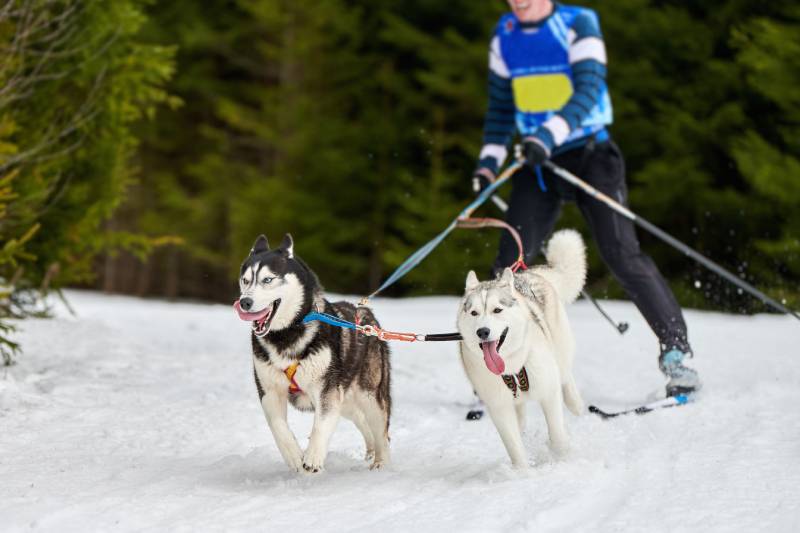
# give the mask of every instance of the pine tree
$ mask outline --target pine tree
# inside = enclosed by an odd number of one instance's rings
[[[800,280],[800,214],[797,208],[800,203],[800,94],[797,89],[800,84],[800,9],[795,5],[782,6],[776,6],[776,14],[783,15],[780,19],[758,16],[741,24],[733,34],[732,41],[737,52],[736,61],[740,65],[758,113],[751,115],[753,121],[737,140],[732,143],[731,152],[739,170],[752,189],[752,195],[765,205],[770,206],[771,231],[757,237],[756,245],[767,257],[760,259],[756,266],[760,278],[780,287],[779,296],[796,304],[800,299],[797,287]]]
[[[67,283],[90,279],[93,259],[99,251],[113,245],[147,249],[154,243],[131,234],[102,232],[100,227],[120,201],[133,175],[127,161],[136,144],[129,125],[151,113],[156,104],[169,100],[161,85],[171,74],[170,49],[139,45],[135,36],[144,21],[139,0],[125,0],[111,4],[87,3],[70,0],[13,0],[0,11],[0,38],[5,45],[0,70],[0,236],[3,251],[0,255],[0,319],[25,317],[31,313],[32,289],[58,288]],[[7,337],[0,337],[0,346],[13,346]],[[0,333],[8,333],[10,325],[4,321]]]

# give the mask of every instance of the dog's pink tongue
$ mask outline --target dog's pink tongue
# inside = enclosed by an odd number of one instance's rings
[[[240,305],[238,300],[234,302],[234,308],[241,320],[248,321],[254,321],[259,320],[265,317],[267,313],[267,310],[257,313],[249,313],[243,310]]]
[[[248,321],[252,320],[249,315],[251,315],[242,309],[238,300],[234,302],[234,308],[237,313],[242,320]]]
[[[485,364],[492,373],[499,375],[503,373],[505,368],[504,362],[497,351],[498,341],[487,342],[481,343],[481,347],[483,351]]]

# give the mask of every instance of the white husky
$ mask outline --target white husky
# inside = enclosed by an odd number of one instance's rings
[[[563,304],[575,300],[584,284],[586,273],[585,247],[580,234],[572,230],[563,230],[556,233],[549,242],[545,253],[548,264],[514,274],[507,268],[498,280],[480,282],[472,270],[467,277],[465,294],[458,315],[458,328],[463,338],[461,345],[461,360],[474,389],[485,404],[515,467],[527,467],[527,461],[521,435],[526,419],[525,404],[530,399],[535,399],[541,404],[547,423],[551,447],[558,452],[566,450],[568,443],[563,417],[563,403],[577,416],[583,412],[583,403],[573,377],[574,341]]]

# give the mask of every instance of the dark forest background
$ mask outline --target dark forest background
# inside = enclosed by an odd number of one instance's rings
[[[502,0],[316,0],[169,0],[14,0],[0,4],[0,337],[10,342],[7,318],[37,312],[36,295],[40,290],[76,285],[145,296],[230,301],[234,297],[237,268],[256,236],[263,232],[274,242],[291,231],[299,254],[316,270],[328,290],[362,295],[378,285],[406,256],[441,230],[471,197],[470,178],[481,143],[482,117],[486,107],[487,47],[494,23],[507,6]],[[609,54],[609,83],[616,112],[612,134],[626,155],[633,210],[778,298],[796,306],[800,299],[800,7],[795,1],[709,0],[586,0],[599,12]],[[495,230],[459,231],[389,294],[459,293],[468,269],[487,270],[500,237]],[[683,305],[752,313],[764,307],[645,234],[643,245],[670,279]],[[590,289],[596,296],[622,296],[591,246]],[[586,230],[574,207],[567,207],[560,225]]]

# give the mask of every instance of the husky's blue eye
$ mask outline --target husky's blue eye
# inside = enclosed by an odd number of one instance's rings
[[[265,284],[271,283],[274,279],[273,277],[266,277],[262,279],[262,283]]]
[[[492,311],[496,314],[501,313],[503,309],[501,308],[496,308]]]

